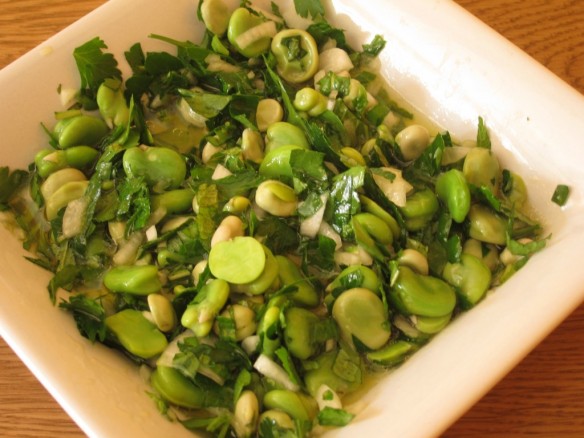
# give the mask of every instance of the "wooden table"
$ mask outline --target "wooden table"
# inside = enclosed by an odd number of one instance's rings
[[[528,435],[534,437],[584,437],[584,305],[582,305],[514,370],[463,417],[445,433],[444,437],[508,437]],[[460,4],[528,53],[578,90],[584,94],[584,0],[456,0]],[[0,437],[80,437],[84,435],[8,347],[0,338]],[[50,36],[101,4],[104,0],[73,1],[69,0],[0,0],[0,69]]]

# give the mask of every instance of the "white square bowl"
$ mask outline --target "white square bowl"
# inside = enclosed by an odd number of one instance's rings
[[[584,270],[579,267],[584,246],[584,172],[580,167],[584,159],[581,136],[584,129],[584,97],[449,0],[372,0],[365,2],[338,0],[328,6],[328,17],[333,25],[348,29],[349,40],[356,46],[380,32],[389,43],[381,55],[382,73],[413,107],[459,139],[474,138],[478,115],[486,119],[496,151],[504,166],[522,173],[529,189],[533,206],[552,237],[547,249],[533,258],[519,273],[474,309],[463,315],[395,372],[386,377],[360,400],[362,411],[349,427],[330,433],[336,436],[376,435],[389,430],[394,437],[437,436],[471,406],[584,300]],[[164,419],[144,392],[148,389],[133,365],[120,355],[79,336],[71,316],[51,305],[46,288],[50,275],[26,261],[20,243],[7,230],[0,230],[0,333],[55,398],[90,437],[124,437],[193,436],[185,429]],[[101,36],[124,67],[123,51],[139,40],[146,50],[172,49],[147,37],[151,32],[198,42],[202,29],[196,18],[196,0],[173,0],[172,5],[156,0],[112,0],[0,72],[0,120],[3,146],[0,150],[0,165],[24,168],[47,142],[39,122],[51,125],[54,111],[60,108],[57,85],[76,86],[78,79],[72,56],[73,49],[91,38]],[[565,183],[573,188],[568,204],[562,209],[549,201],[557,183]],[[282,11],[291,10],[291,0],[279,1]]]

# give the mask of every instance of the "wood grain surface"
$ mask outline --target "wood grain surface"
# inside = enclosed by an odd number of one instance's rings
[[[584,437],[584,305],[579,308],[502,381],[445,433],[443,437]],[[584,0],[457,0],[458,3],[529,54],[579,91],[584,94]],[[84,437],[83,433],[44,389],[5,343],[0,338],[0,437]],[[0,69],[55,33],[106,1],[102,0],[72,1],[68,0],[0,0]]]

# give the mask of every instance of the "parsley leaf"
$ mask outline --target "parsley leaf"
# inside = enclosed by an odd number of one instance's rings
[[[386,42],[384,38],[380,35],[376,35],[371,42],[363,45],[363,52],[368,55],[372,57],[378,56],[381,51],[385,48]]]
[[[122,217],[129,216],[126,226],[126,235],[129,235],[131,232],[142,229],[146,224],[150,216],[151,211],[150,196],[148,188],[143,178],[127,178],[121,182],[119,189],[119,198],[120,202],[118,207],[117,216]]]
[[[325,11],[323,6],[320,0],[294,0],[295,9],[298,14],[299,15],[304,18],[308,18],[310,14],[311,18],[315,18],[320,15],[324,15]]]

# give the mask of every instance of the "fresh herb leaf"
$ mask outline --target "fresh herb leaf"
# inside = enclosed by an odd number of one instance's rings
[[[104,41],[96,37],[73,50],[73,54],[81,79],[81,90],[89,90],[88,96],[94,98],[101,83],[108,78],[116,78],[121,80],[122,77],[121,72],[117,67],[118,63],[111,53],[106,53],[102,50],[108,48]]]
[[[324,15],[325,11],[323,6],[320,0],[294,0],[295,9],[298,15],[304,18],[313,17],[311,18],[316,18],[320,15]]]
[[[151,211],[150,194],[147,186],[143,178],[133,178],[129,177],[121,181],[118,190],[119,204],[117,214],[118,218],[126,218],[126,236],[135,231],[142,229],[146,224],[150,216]]]
[[[328,178],[327,173],[324,167],[324,154],[314,151],[302,149],[298,149],[291,152],[289,161],[292,172],[295,188],[302,187],[296,192],[301,192],[306,188],[313,190],[323,190],[327,188],[328,182]]]
[[[363,45],[363,52],[368,55],[372,57],[378,56],[381,51],[385,48],[386,42],[384,38],[380,35],[375,35],[373,39],[370,43]]]
[[[351,422],[354,417],[355,416],[342,409],[338,409],[332,408],[327,406],[318,413],[317,418],[319,424],[323,426],[329,426],[342,427],[347,425]]]
[[[551,200],[555,203],[560,206],[564,206],[567,202],[568,198],[569,198],[570,190],[569,186],[561,184],[560,184],[558,185],[557,185],[552,196]]]
[[[319,234],[316,239],[306,240],[302,246],[303,262],[303,267],[307,268],[310,267],[321,269],[322,271],[329,272],[335,270],[336,266],[334,256],[336,248],[336,244],[334,240],[323,235]]]
[[[545,248],[548,238],[540,240],[536,240],[526,243],[522,243],[516,240],[509,238],[507,240],[507,247],[513,255],[524,256],[528,256],[533,254]]]
[[[330,39],[334,40],[336,43],[336,47],[340,48],[350,53],[352,50],[347,44],[344,30],[332,27],[327,21],[323,20],[312,24],[305,30],[312,35],[319,47],[320,47]]]
[[[299,243],[299,236],[295,229],[288,224],[285,220],[274,216],[268,216],[257,223],[254,236],[262,239],[263,243],[275,254],[284,254],[297,248]]]
[[[106,315],[105,310],[99,299],[92,299],[80,294],[78,295],[72,295],[68,301],[62,301],[58,306],[71,312],[81,334],[92,342],[98,341],[102,342],[106,339],[107,331],[105,320]]]
[[[7,210],[9,201],[26,182],[28,174],[25,170],[15,170],[11,172],[8,167],[0,167],[0,211]]]
[[[325,216],[329,219],[328,221],[339,234],[345,239],[353,235],[353,228],[351,224],[351,220],[352,216],[360,211],[360,201],[358,191],[364,184],[365,172],[365,168],[360,166],[355,166],[338,175],[334,178]]]
[[[208,119],[215,117],[228,105],[232,98],[228,96],[197,91],[193,91],[182,89],[178,89],[179,92],[194,112]]]
[[[293,383],[300,385],[301,380],[299,376],[291,356],[286,348],[280,346],[274,353],[282,365],[284,369]]]
[[[488,130],[484,121],[482,117],[479,117],[478,121],[477,140],[477,146],[482,148],[491,149],[491,142]]]

